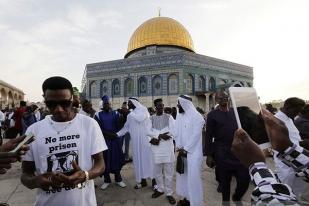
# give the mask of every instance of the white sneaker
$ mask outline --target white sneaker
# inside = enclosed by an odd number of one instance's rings
[[[120,182],[116,182],[116,184],[122,188],[126,187],[126,184],[122,181]]]
[[[105,183],[105,181],[101,187],[102,190],[108,189],[106,188],[111,184],[109,183]]]

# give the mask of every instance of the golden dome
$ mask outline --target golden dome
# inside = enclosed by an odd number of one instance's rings
[[[191,37],[189,33],[185,28],[185,27],[175,20],[171,18],[165,17],[156,17],[151,19],[150,19],[145,22],[137,28],[131,37],[129,41],[127,52],[126,56],[131,52],[137,49],[142,48],[146,46],[153,45],[168,45],[181,47],[194,52],[193,42]]]

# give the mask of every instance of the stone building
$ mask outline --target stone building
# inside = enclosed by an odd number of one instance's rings
[[[24,100],[24,95],[25,95],[23,91],[1,80],[0,81],[0,109],[3,109],[7,107],[10,108],[17,106],[18,106],[20,101],[23,100]]]
[[[123,101],[126,101],[128,97],[133,96],[139,97],[140,102],[146,106],[153,106],[153,100],[159,97],[163,98],[166,106],[176,106],[177,102],[177,97],[181,94],[187,94],[191,96],[195,105],[200,107],[207,111],[214,106],[214,93],[218,88],[225,89],[230,86],[251,87],[253,84],[253,68],[243,65],[207,56],[195,53],[192,39],[189,33],[180,23],[173,19],[166,17],[156,17],[146,21],[136,29],[129,41],[127,52],[123,59],[96,63],[87,64],[85,70],[82,82],[82,91],[85,97],[91,100],[97,108],[100,100],[103,95],[109,95],[112,99],[112,103],[115,109],[120,107]]]

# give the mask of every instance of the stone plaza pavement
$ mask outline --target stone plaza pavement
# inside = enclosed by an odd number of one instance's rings
[[[102,179],[98,178],[94,181],[98,186],[96,189],[96,194],[98,206],[156,206],[166,206],[170,205],[164,195],[156,199],[151,199],[152,190],[150,186],[138,190],[133,189],[135,183],[132,163],[125,165],[122,171],[123,178],[128,187],[122,188],[112,183],[105,191],[99,189],[102,183]],[[22,185],[19,178],[21,173],[20,162],[13,165],[12,169],[5,174],[0,176],[0,202],[5,202],[12,206],[30,206],[34,204],[35,198],[35,190],[30,190]],[[203,169],[204,197],[204,206],[212,206],[221,205],[221,194],[217,193],[216,189],[217,187],[217,182],[215,181],[214,170],[207,168],[204,164]],[[244,205],[250,205],[250,193],[253,189],[253,185],[251,185],[243,200]],[[235,184],[235,180],[233,179],[231,194],[233,194]],[[148,181],[149,185],[150,185],[150,181]]]

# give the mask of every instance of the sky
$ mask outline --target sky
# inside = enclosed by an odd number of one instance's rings
[[[158,8],[161,8],[161,16],[171,17],[183,24],[191,35],[197,53],[254,67],[254,85],[262,102],[267,102],[295,96],[309,100],[309,63],[308,59],[309,41],[309,0],[155,0],[90,0],[86,1],[70,0],[65,1],[61,0],[0,0],[0,79],[5,81],[21,89],[26,93],[26,100],[37,102],[42,100],[41,86],[43,81],[50,76],[59,75],[68,78],[75,86],[80,87],[82,78],[86,64],[111,60],[122,59],[125,55],[130,37],[138,26],[148,19],[158,16]]]

